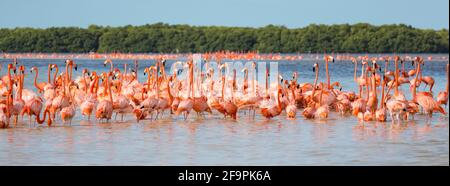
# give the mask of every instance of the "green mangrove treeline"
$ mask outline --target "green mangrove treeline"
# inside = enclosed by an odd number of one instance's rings
[[[169,25],[162,23],[139,26],[107,27],[92,25],[87,28],[67,27],[56,27],[44,29],[28,28],[0,29],[0,51],[7,52],[60,52],[64,53],[71,52],[75,53],[94,52],[130,52],[134,53],[153,52],[175,53],[180,52],[209,52],[222,50],[237,51],[257,51],[263,53],[276,52],[291,53],[299,52],[304,53],[312,52],[385,53],[397,52],[402,53],[449,53],[449,34],[448,29],[436,30],[414,28],[403,24],[375,26],[363,23],[351,25],[347,24],[333,25],[310,25],[303,28],[290,29],[283,26],[270,25],[258,28],[210,26]]]

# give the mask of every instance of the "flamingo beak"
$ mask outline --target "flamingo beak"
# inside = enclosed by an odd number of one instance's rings
[[[315,67],[313,67],[313,72],[315,72]]]
[[[332,60],[333,64],[335,61],[335,59],[333,57]]]
[[[75,71],[77,71],[77,68],[78,70],[76,63],[74,67]]]

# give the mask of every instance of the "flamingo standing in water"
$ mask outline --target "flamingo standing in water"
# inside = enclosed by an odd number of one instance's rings
[[[95,71],[92,73],[93,81],[89,88],[89,93],[86,92],[86,95],[84,100],[80,105],[80,109],[83,116],[83,117],[87,116],[89,120],[96,103],[97,103],[97,92],[93,90],[97,90],[98,84],[98,77]]]
[[[399,85],[398,78],[399,75],[398,64],[399,57],[397,56],[396,55],[394,60],[395,66],[394,79],[389,87],[393,86],[395,91],[393,96],[389,98],[386,102],[386,107],[390,114],[393,123],[395,121],[394,116],[395,115],[397,119],[398,122],[400,122],[400,117],[405,111],[406,113],[406,103],[407,101],[404,95],[398,89]]]
[[[432,118],[432,115],[434,111],[437,111],[443,113],[441,114],[446,114],[444,109],[434,100],[432,94],[429,92],[417,92],[416,94],[416,89],[414,86],[413,91],[413,101],[418,103],[423,109],[423,110],[428,116],[428,118]],[[421,63],[423,63],[423,61],[420,57],[418,61],[418,67],[417,72],[416,79],[418,78],[418,74],[421,73]]]
[[[0,100],[2,101],[0,104],[0,128],[8,128],[10,123],[11,112],[11,107],[13,103],[13,97],[12,93],[13,85],[13,81],[11,77],[11,69],[14,69],[15,71],[15,67],[11,64],[8,64],[8,74],[5,76],[7,76],[9,80],[7,85],[6,96],[5,100]],[[4,103],[2,102],[5,101]]]
[[[178,114],[183,113],[184,119],[187,120],[187,118],[189,115],[189,114],[193,107],[193,100],[191,96],[193,96],[193,63],[191,59],[187,64],[188,64],[189,70],[189,83],[187,95],[187,98],[180,101],[180,102],[175,113],[176,115],[180,115]]]
[[[164,76],[165,72],[163,71],[164,67],[159,61],[158,61],[156,65],[155,75],[156,81],[156,98],[158,102],[157,103],[155,107],[155,109],[157,112],[156,118],[158,118],[160,114],[163,115],[165,110],[169,109],[171,106],[171,102],[169,105],[169,99],[164,97],[161,97],[160,94],[160,86],[161,82],[166,78]],[[159,73],[157,72],[162,72],[163,75],[160,83],[159,79],[160,79],[158,75]],[[158,67],[160,67],[159,69],[158,71]]]
[[[364,118],[360,116],[360,114],[364,114],[365,111],[366,113],[367,101],[369,98],[368,85],[368,81],[367,72],[365,72],[363,77],[358,78],[358,82],[360,91],[360,95],[358,99],[354,100],[351,104],[352,109],[352,113],[354,116],[358,116],[363,119]],[[366,98],[363,98],[362,96],[362,92],[363,86],[366,86]],[[363,62],[363,68],[366,63],[367,62]],[[364,72],[364,69],[362,69],[362,72]],[[364,81],[364,83],[361,82]]]
[[[129,103],[130,103],[129,99],[124,95],[122,93],[122,85],[125,80],[124,76],[120,71],[119,69],[116,69],[116,73],[117,72],[119,77],[119,81],[117,85],[117,93],[114,98],[113,106],[113,110],[116,112],[115,119],[119,113],[120,115],[121,113],[121,121],[123,121],[123,118],[124,114],[129,113],[130,113],[132,109]]]
[[[70,95],[70,90],[68,93],[66,90],[70,85],[72,83],[71,79],[72,75],[72,68],[74,67],[74,63],[73,60],[66,60],[65,63],[66,63],[66,67],[63,78],[62,76],[61,79],[61,85],[62,91],[59,92],[59,95],[55,96],[52,100],[51,98],[51,104],[47,105],[46,103],[46,108],[49,107],[49,108],[51,115],[52,120],[54,120],[56,116],[56,113],[60,111],[62,108],[70,106],[70,97],[66,94],[69,93]],[[70,66],[70,71],[69,69]]]
[[[362,90],[364,85],[365,87],[366,82],[364,68],[367,63],[367,62],[364,61],[360,64],[362,64],[361,70],[361,74],[360,77],[357,78],[357,82],[359,85],[359,97],[362,97]]]
[[[317,111],[316,105],[315,101],[314,103],[313,95],[315,95],[318,78],[319,72],[319,66],[316,62],[313,67],[313,72],[315,72],[315,78],[313,88],[310,97],[306,97],[309,98],[308,102],[308,106],[303,110],[302,114],[305,118],[309,119],[313,119],[315,117],[316,109]],[[321,98],[319,95],[319,99],[321,100]]]
[[[12,105],[11,111],[11,115],[15,117],[13,118],[14,126],[16,126],[18,121],[18,117],[22,111],[23,108],[25,104],[25,102],[22,98],[23,92],[23,80],[24,76],[25,68],[24,66],[19,66],[19,75],[17,78],[18,80],[16,81],[17,87],[17,94],[15,99]]]
[[[32,98],[26,101],[21,113],[22,118],[24,114],[30,115],[29,116],[30,118],[29,121],[31,125],[31,118],[33,115],[37,117],[40,113],[42,109],[43,105],[43,101],[42,98],[35,96],[32,97]],[[31,74],[34,70],[36,73],[34,83],[36,87],[41,93],[44,92],[44,91],[46,87],[48,92],[48,86],[53,86],[48,83],[42,82],[38,84],[37,85],[36,80],[38,76],[38,71],[37,67],[32,67],[31,71],[30,69]],[[51,66],[49,63],[49,71],[48,76],[50,81],[50,70]],[[42,87],[42,91],[41,89]]]
[[[385,98],[385,91],[386,81],[386,77],[387,76],[383,75],[382,85],[382,94],[380,102],[380,106],[378,110],[376,111],[375,116],[376,120],[380,122],[384,122],[386,121],[386,117]]]
[[[99,102],[96,109],[96,118],[100,120],[106,119],[107,123],[111,118],[113,113],[113,99],[110,85],[109,80],[111,73],[112,72],[108,73],[103,72],[102,75],[102,80],[103,80],[106,87],[105,88],[109,97],[109,101],[108,99],[104,99]]]
[[[377,66],[376,61],[373,61],[373,66],[371,70],[372,75],[371,76],[369,80],[370,80],[370,83],[369,83],[372,87],[372,92],[369,94],[372,95],[368,97],[367,104],[366,104],[369,110],[368,114],[370,114],[370,119],[365,119],[366,121],[375,119],[376,117],[376,113],[378,102],[377,92],[376,79],[376,70]]]

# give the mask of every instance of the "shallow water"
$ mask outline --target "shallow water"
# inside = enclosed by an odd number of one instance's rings
[[[327,121],[305,120],[299,112],[296,120],[288,120],[283,116],[267,120],[258,115],[252,121],[245,112],[240,112],[237,121],[225,120],[219,115],[207,115],[203,118],[198,118],[193,113],[187,121],[166,114],[162,120],[136,123],[132,117],[126,117],[124,122],[116,122],[99,124],[94,121],[90,122],[83,120],[79,112],[70,127],[59,124],[55,127],[29,127],[27,117],[15,128],[0,130],[0,165],[445,165],[449,166],[449,137],[448,118],[435,114],[431,122],[426,123],[423,115],[416,116],[416,120],[399,124],[368,122],[363,129],[359,126],[356,118],[332,113]],[[339,61],[330,65],[331,81],[340,81],[346,90],[354,90],[353,73],[353,65],[347,61]],[[311,67],[314,61],[302,61],[297,62],[287,61],[280,62],[279,70],[288,78],[295,69],[300,72],[299,82],[312,82],[314,77]],[[445,68],[447,61],[433,61],[425,66],[424,75],[432,75],[436,81],[434,93],[444,90],[446,81]],[[63,65],[63,60],[43,60],[25,59],[19,61],[26,66],[28,73],[31,66],[38,66],[41,72],[39,81],[45,80],[45,72],[49,62]],[[75,60],[80,69],[87,68],[99,71],[106,70],[101,61]],[[140,79],[144,78],[142,74],[142,69],[155,61],[140,61]],[[33,76],[27,75],[26,87],[31,87]],[[0,59],[4,68],[10,60]],[[125,61],[115,61],[115,64],[133,63]],[[402,90],[407,91],[408,87],[404,86]],[[80,76],[80,70],[74,74]],[[320,76],[324,76],[323,69]],[[2,75],[6,73],[3,68]]]

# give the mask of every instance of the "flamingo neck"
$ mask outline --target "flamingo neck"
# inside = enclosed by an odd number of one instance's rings
[[[370,85],[369,85],[371,81],[370,81],[368,76],[368,72],[367,70],[365,74],[366,86],[366,99],[368,100],[369,99]]]
[[[69,69],[68,71],[69,67],[69,63],[66,64],[65,74],[64,74],[65,76],[64,80],[66,84],[67,82],[69,77],[68,74]]]
[[[170,105],[173,101],[173,99],[174,99],[172,94],[171,91],[170,86],[168,81],[167,83],[167,91],[169,98],[169,103]]]
[[[51,78],[50,74],[51,64],[49,64],[48,67],[48,84],[51,84]]]
[[[372,115],[373,113],[374,115],[377,108],[378,103],[376,102],[378,101],[377,98],[376,81],[376,71],[374,67],[373,71],[374,69],[374,73],[371,75],[373,75],[372,80],[372,90],[373,94],[372,96],[374,100],[375,98],[375,104],[373,104],[373,108],[374,107],[372,111]]]
[[[7,95],[8,95],[7,100],[10,103],[7,103],[7,109],[8,107],[7,112],[9,117],[10,115],[10,111],[9,113],[10,109],[10,105],[13,105],[13,99],[10,98],[13,96],[11,96],[13,92],[13,85],[12,81],[13,81],[11,77],[11,69],[8,65],[8,72],[9,82],[8,86],[9,84],[9,89]]]
[[[397,95],[398,95],[398,85],[399,87],[398,82],[399,71],[398,68],[398,60],[395,60],[395,69],[394,78],[395,86],[394,84],[395,88],[394,86],[395,91],[394,94]]]
[[[282,108],[280,98],[280,92],[277,92],[277,111],[280,112],[281,112]]]
[[[9,86],[10,90],[9,88],[9,94],[12,94],[13,88],[13,78],[11,76],[10,68],[8,68],[8,74],[9,82]]]
[[[23,76],[22,72],[19,76],[18,92],[18,94],[17,98],[20,100],[22,100],[22,96],[23,84]]]
[[[58,71],[59,70],[57,66],[56,67],[55,73],[53,79],[53,84],[56,85],[56,78]]]
[[[68,78],[69,82],[69,84],[72,80],[72,76],[73,78],[72,74],[73,70],[73,66],[71,63],[70,68],[69,80]]]
[[[34,79],[34,83],[35,87],[39,90],[41,88],[38,87],[37,80],[38,74],[38,70],[36,67],[35,71],[36,70],[35,78]]]
[[[45,109],[44,114],[42,119],[40,116],[40,114],[37,114],[36,116],[36,120],[38,124],[43,124],[45,121],[48,115],[48,118],[49,116],[47,123],[50,126],[52,122],[51,123],[50,112],[48,109]]]
[[[416,88],[416,84],[419,79],[418,80],[419,76],[419,71],[420,73],[421,69],[420,61],[417,65],[416,74],[415,81],[414,79],[414,84],[412,86],[412,96],[414,101],[416,101],[416,92],[417,94],[416,90],[417,92]],[[418,86],[420,86],[420,81],[419,84]]]
[[[106,84],[108,91],[111,104],[112,102],[113,104],[113,100],[111,88],[109,81],[109,74],[106,78]]]
[[[65,97],[66,93],[66,82],[67,84],[66,80],[62,80],[63,96],[64,95]]]
[[[314,98],[314,96],[316,89],[318,79],[319,71],[319,66],[317,66],[315,79],[314,82],[312,94],[312,98]]]
[[[90,86],[89,91],[92,95],[94,93],[95,83],[96,85],[97,79],[94,75],[94,79],[91,85]]]
[[[194,79],[193,75],[194,75],[193,67],[194,66],[190,65],[190,83],[189,81],[190,85],[189,83],[190,87],[189,85],[190,89],[190,97],[188,98],[192,98],[194,96],[194,92],[193,85],[194,85],[193,83]]]
[[[224,99],[224,95],[225,81],[225,77],[222,77],[222,89],[221,93],[222,95],[221,96],[223,101]]]
[[[327,58],[326,63],[325,69],[326,67],[325,71],[326,69],[327,83],[327,88],[330,89],[331,89],[330,84],[330,79],[328,65],[328,60]]]

